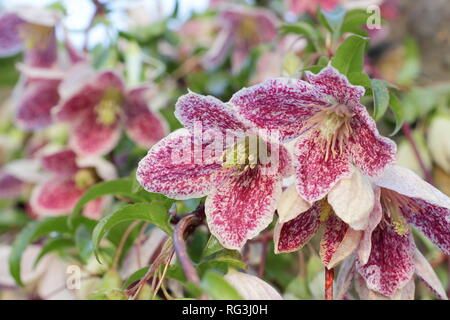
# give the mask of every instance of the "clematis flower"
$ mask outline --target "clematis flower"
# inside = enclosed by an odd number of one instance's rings
[[[430,268],[415,247],[410,225],[418,229],[446,254],[450,253],[450,199],[408,169],[395,165],[389,165],[381,177],[370,180],[374,191],[374,201],[367,216],[367,210],[357,210],[358,206],[368,202],[368,198],[364,196],[364,187],[353,182],[342,180],[328,195],[328,203],[334,203],[332,212],[324,203],[324,199],[315,203],[308,209],[309,203],[290,197],[283,207],[279,207],[280,221],[275,230],[275,247],[278,252],[287,252],[300,249],[317,231],[326,218],[325,230],[321,245],[321,254],[324,264],[330,268],[337,264],[328,261],[338,262],[354,253],[356,254],[355,268],[370,290],[387,297],[393,297],[410,282],[415,271],[421,278],[430,277]],[[359,230],[359,240],[346,241],[357,237],[351,227],[336,218],[339,216],[346,219],[350,216],[355,221],[366,221],[364,230]],[[436,288],[435,280],[424,280],[433,283],[432,287]],[[331,221],[329,214],[330,210],[334,215]],[[340,206],[343,211],[335,210]],[[360,201],[360,205],[352,206]],[[438,295],[443,297],[441,290]],[[348,202],[352,197],[354,202]]]
[[[351,255],[359,246],[364,234],[364,230],[370,227],[370,215],[373,210],[376,196],[369,180],[361,174],[360,170],[355,170],[350,178],[342,179],[329,193],[327,199],[320,200],[311,205],[300,197],[294,185],[286,189],[281,196],[277,210],[279,218],[274,231],[275,253],[291,252],[301,249],[322,227],[324,230],[320,246],[320,256],[323,263],[327,268],[333,268],[344,259]]]
[[[116,178],[116,171],[113,165],[101,158],[79,158],[72,150],[66,149],[42,157],[41,164],[43,168],[50,176],[42,181],[34,187],[30,200],[31,208],[36,215],[40,216],[61,215],[70,212],[87,189],[99,182],[105,180],[110,180]],[[99,198],[88,203],[84,210],[84,214],[91,218],[98,218],[108,201],[108,198]]]
[[[290,160],[286,149],[272,140],[275,138],[266,133],[260,134],[247,126],[238,116],[232,106],[210,96],[203,96],[193,93],[181,96],[176,105],[176,116],[185,128],[177,130],[155,145],[139,163],[137,173],[137,180],[147,191],[161,193],[173,199],[188,199],[206,196],[205,210],[207,221],[211,232],[226,248],[239,249],[245,244],[246,240],[252,238],[269,225],[272,220],[277,201],[281,193],[282,178],[290,173]]]
[[[29,6],[21,6],[5,10],[0,13],[0,57],[10,56],[16,54],[24,48],[25,54],[25,63],[30,66],[48,68],[53,66],[57,59],[57,42],[55,32],[55,27],[61,19],[60,15],[56,12],[50,9],[27,7]]]
[[[241,6],[231,6],[221,12],[218,19],[220,30],[216,40],[204,58],[203,65],[207,68],[214,68],[221,64],[226,58],[229,52],[232,50],[232,69],[233,73],[237,73],[242,67],[251,50],[259,44],[270,42],[277,36],[277,28],[278,20],[271,12],[265,9],[261,9],[249,8]]]
[[[241,90],[234,95],[230,102],[237,107],[240,114],[259,128],[280,130],[280,136],[285,141],[298,137],[294,150],[294,164],[297,181],[297,189],[301,197],[311,203],[322,199],[340,179],[348,177],[352,174],[352,164],[368,176],[378,176],[385,167],[395,159],[396,149],[395,143],[379,134],[374,121],[369,115],[365,107],[359,102],[364,93],[364,88],[351,85],[346,78],[330,65],[316,75],[308,72],[306,74],[307,81],[285,78],[274,78],[257,85]]]
[[[56,119],[63,122],[70,122],[72,132],[69,144],[76,153],[82,155],[99,155],[107,153],[115,147],[121,135],[122,126],[126,128],[128,134],[137,144],[143,147],[149,147],[165,136],[168,130],[165,122],[162,117],[149,109],[146,96],[149,89],[144,86],[127,90],[121,78],[112,71],[103,71],[95,75],[85,71],[82,76],[77,73],[64,80],[60,87],[61,101],[55,112]]]

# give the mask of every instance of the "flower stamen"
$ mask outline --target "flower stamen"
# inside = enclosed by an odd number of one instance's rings
[[[114,88],[111,88],[106,90],[100,102],[96,105],[94,110],[97,115],[97,122],[104,125],[109,126],[115,123],[117,118],[121,112],[121,105],[122,95],[120,91]]]

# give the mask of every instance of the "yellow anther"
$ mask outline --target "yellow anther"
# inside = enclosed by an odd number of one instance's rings
[[[106,90],[101,100],[95,107],[95,112],[97,116],[97,121],[102,124],[107,126],[111,125],[115,123],[121,111],[122,94],[119,90],[113,88]]]
[[[77,188],[77,189],[82,190],[86,189],[90,187],[95,184],[97,180],[95,172],[91,169],[81,169],[75,174],[74,178],[75,184]]]

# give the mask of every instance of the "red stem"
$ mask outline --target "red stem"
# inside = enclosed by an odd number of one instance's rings
[[[333,268],[329,269],[325,267],[325,300],[333,300],[333,286],[334,274],[334,270]]]

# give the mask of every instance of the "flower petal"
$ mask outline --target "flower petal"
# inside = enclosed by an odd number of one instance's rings
[[[380,188],[376,187],[374,191],[375,193],[375,203],[372,211],[369,216],[368,224],[365,230],[361,240],[357,251],[359,260],[362,265],[365,265],[368,261],[371,252],[372,242],[372,233],[381,221],[383,213],[382,214],[382,209],[380,201]]]
[[[220,31],[212,45],[203,58],[202,65],[207,69],[212,69],[217,67],[223,63],[227,56],[230,50],[233,43],[233,39],[235,35],[235,32],[233,28],[226,27]]]
[[[33,189],[30,202],[32,208],[35,213],[40,216],[53,216],[68,213],[72,210],[79,199],[83,195],[83,190],[77,189],[75,183],[72,179],[52,179],[38,185]]]
[[[375,201],[373,188],[371,182],[356,169],[351,177],[342,179],[333,187],[328,194],[328,202],[332,207],[337,216],[355,230],[362,230],[366,229],[369,219],[370,214],[373,210]]]
[[[247,300],[282,300],[282,296],[278,293],[276,289],[266,282],[259,278],[255,276],[234,270],[230,270],[223,278],[229,283],[237,290],[241,297]]]
[[[43,38],[42,36],[38,39],[40,43],[34,44],[33,48],[27,49],[25,51],[25,55],[24,60],[26,64],[34,67],[45,68],[51,68],[56,64],[57,60],[57,45],[56,32],[54,28],[48,28],[47,34]],[[30,27],[30,35],[27,35],[27,37],[33,37],[33,27]]]
[[[278,176],[264,175],[260,169],[257,167],[238,175],[230,174],[228,178],[218,185],[207,198],[205,204],[205,211],[209,227],[211,232],[219,241],[223,246],[229,249],[241,249],[247,240],[256,236],[272,222],[274,212],[276,208],[277,202],[281,194],[281,180]]]
[[[307,202],[300,197],[298,193],[295,185],[292,185],[286,189],[281,195],[277,209],[278,217],[278,223],[284,223],[289,221],[295,218],[300,214],[308,210],[311,206],[311,204]]]
[[[330,97],[334,98],[336,102],[348,105],[352,105],[359,102],[365,91],[363,87],[359,86],[355,86],[349,83],[348,79],[333,67],[330,65],[323,69],[316,75],[307,71],[306,74],[307,80],[322,93]]]
[[[356,265],[357,270],[364,279],[369,289],[377,292],[389,297],[393,296],[397,290],[403,288],[412,278],[414,271],[414,263],[413,259],[414,251],[414,243],[411,234],[403,236],[398,235],[391,226],[385,224],[376,228],[372,234],[372,250],[367,264],[363,265],[357,260]]]
[[[353,109],[356,114],[352,119],[350,125],[352,129],[352,133],[348,140],[348,148],[355,163],[364,173],[370,176],[377,176],[381,174],[385,167],[396,159],[396,146],[394,142],[386,137],[381,137],[377,129],[375,121],[368,115],[366,108],[362,105],[359,104]]]
[[[400,194],[404,195],[408,197],[422,200],[434,206],[450,209],[450,198],[431,185],[424,181],[419,176],[409,169],[396,165],[390,165],[384,171],[382,176],[373,180],[373,182],[381,187],[395,191]]]
[[[79,66],[74,67],[69,77],[61,83],[60,90],[62,101],[55,112],[56,118],[60,121],[70,122],[82,115],[83,111],[87,111],[94,108],[99,103],[107,89],[116,89],[123,92],[124,88],[124,84],[122,80],[115,72],[109,71],[104,71],[96,75],[91,73],[93,72],[83,64]]]
[[[126,126],[128,135],[142,147],[149,148],[168,134],[168,126],[164,118],[149,109],[146,94],[148,89],[143,87],[141,88],[137,88],[129,91],[127,95],[125,104]]]
[[[102,155],[107,153],[113,149],[117,144],[121,135],[121,130],[120,121],[118,120],[114,123],[110,125],[103,125],[97,121],[97,116],[93,109],[83,113],[84,114],[73,121],[72,133],[69,139],[69,144],[71,147],[77,154],[85,156],[92,155]]]
[[[414,257],[415,269],[415,273],[423,280],[426,285],[439,299],[444,300],[448,300],[447,295],[443,286],[441,282],[430,264],[420,251],[416,247]]]
[[[24,23],[24,20],[20,18],[16,13],[5,11],[0,14],[0,57],[4,57],[11,56],[16,54],[22,49],[23,45],[23,40],[19,34],[19,29],[20,25]]]
[[[351,255],[343,261],[342,265],[340,266],[338,276],[336,282],[334,297],[337,300],[343,300],[348,292],[352,281],[354,277],[355,269],[355,256]]]
[[[314,235],[318,230],[320,226],[320,222],[319,215],[322,207],[317,201],[310,209],[300,214],[296,218],[284,223],[277,223],[274,232],[275,253],[292,252],[301,249]]]
[[[242,132],[246,130],[246,127],[237,116],[237,114],[233,108],[214,97],[210,96],[203,96],[192,92],[180,97],[177,102],[175,114],[178,120],[193,134],[195,130],[200,130],[200,133],[207,130],[212,130],[220,132],[225,135],[226,130]]]
[[[321,241],[320,250],[320,256],[324,265],[329,269],[333,268],[340,262],[354,252],[358,245],[362,235],[362,231],[356,231],[351,228],[334,214],[332,214],[327,220],[325,227],[325,231]]]
[[[65,149],[42,157],[41,162],[42,160],[42,165],[44,169],[57,175],[66,176],[70,176],[76,173],[78,169],[76,162],[76,155],[73,151],[69,149]]]
[[[323,96],[316,91],[311,85],[304,81],[286,78],[273,78],[262,83],[251,87],[242,89],[232,96],[230,103],[237,107],[240,114],[247,120],[253,123],[257,128],[273,130],[279,130],[282,139],[287,140],[296,136],[300,133],[304,125],[304,121],[316,113],[318,109],[310,106],[311,104],[324,105]]]
[[[16,107],[16,119],[18,126],[26,130],[31,130],[43,128],[51,124],[52,120],[51,112],[54,107],[58,104],[59,100],[58,86],[60,82],[59,80],[41,79],[28,79],[25,84],[21,98]]]
[[[8,199],[17,197],[21,195],[24,190],[24,182],[10,174],[7,173],[3,171],[0,171],[0,199]]]
[[[184,129],[180,129],[172,133],[152,147],[146,156],[139,162],[137,173],[137,180],[147,191],[152,192],[162,193],[171,198],[180,200],[182,199],[199,198],[204,196],[209,193],[216,179],[216,173],[222,168],[221,163],[212,159],[204,159],[205,155],[201,153],[209,146],[195,142],[188,130]]]
[[[306,201],[313,202],[322,199],[336,184],[341,179],[351,176],[352,172],[352,168],[348,155],[345,150],[341,154],[339,151],[335,157],[330,156],[326,161],[324,151],[326,147],[326,142],[321,138],[318,130],[313,130],[304,134],[298,138],[294,153],[294,164],[297,180],[297,189],[299,193]]]

